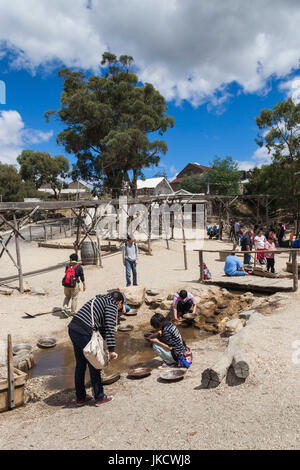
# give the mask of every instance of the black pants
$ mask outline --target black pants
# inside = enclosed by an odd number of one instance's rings
[[[266,258],[267,262],[267,270],[268,272],[271,268],[271,272],[274,273],[275,271],[274,267],[275,261],[275,259],[273,258]]]
[[[183,302],[179,301],[177,305],[177,311],[179,315],[180,316],[181,316],[186,313],[191,309],[193,305],[193,301],[191,300],[187,300],[189,301]]]

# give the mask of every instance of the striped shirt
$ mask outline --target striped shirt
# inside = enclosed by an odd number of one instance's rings
[[[115,345],[115,331],[118,313],[117,310],[117,303],[110,295],[106,294],[107,295],[96,295],[93,308],[94,316],[94,321],[96,330],[99,330],[103,338],[106,339],[109,352],[114,351]],[[74,316],[73,320],[70,322],[69,326],[72,330],[72,323],[77,326],[81,323],[85,331],[89,331],[92,335],[92,326],[91,305],[93,298],[83,305],[79,311]]]
[[[177,355],[179,355],[183,353],[185,349],[184,343],[180,333],[178,329],[175,325],[170,322],[167,322],[162,328],[162,342],[165,342],[168,346],[172,347]]]

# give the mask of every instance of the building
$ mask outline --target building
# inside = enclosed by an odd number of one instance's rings
[[[73,182],[69,184],[67,188],[63,189],[61,189],[60,194],[61,195],[81,194],[83,193],[90,192],[90,190],[87,186],[82,183],[78,181],[77,182]],[[54,196],[54,192],[49,183],[41,186],[38,190],[40,192],[48,193]]]
[[[170,182],[171,188],[175,191],[179,190],[182,182],[185,178],[193,178],[197,176],[201,176],[204,172],[210,170],[210,167],[202,165],[198,163],[189,163],[189,164],[185,166],[182,171],[178,173],[175,179]]]
[[[151,178],[144,180],[137,180],[137,196],[149,196],[156,195],[173,194],[173,190],[170,184],[165,177],[157,177],[155,178]]]

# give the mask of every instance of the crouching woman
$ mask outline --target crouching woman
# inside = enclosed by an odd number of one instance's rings
[[[165,319],[163,315],[156,313],[151,317],[150,323],[155,332],[151,336],[147,338],[153,345],[153,349],[164,362],[159,368],[163,368],[173,367],[177,365],[185,365],[185,367],[189,367],[191,360],[191,352],[186,346],[177,327],[172,323]],[[186,362],[182,364],[182,360]]]

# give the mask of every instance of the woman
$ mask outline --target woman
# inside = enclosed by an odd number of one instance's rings
[[[266,237],[263,234],[262,229],[259,229],[257,234],[254,239],[255,249],[257,251],[263,251],[265,248]],[[260,264],[265,264],[265,253],[257,253],[257,262],[258,260]]]
[[[153,343],[153,350],[163,359],[164,363],[158,368],[162,369],[170,367],[173,367],[178,364],[180,357],[184,356],[187,350],[189,351],[185,344],[177,327],[172,323],[166,320],[164,316],[156,312],[152,317],[150,321],[151,326],[152,326],[156,332],[146,339],[152,343]]]
[[[196,313],[196,302],[194,296],[190,293],[185,290],[181,290],[180,292],[175,294],[173,300],[173,309],[175,321],[182,318],[183,315],[189,312],[192,307],[193,307],[192,313]]]
[[[95,369],[87,360],[84,355],[83,350],[90,340],[93,333],[91,309],[92,301],[94,300],[93,308],[95,329],[100,331],[103,338],[106,339],[110,360],[117,360],[118,354],[114,352],[115,346],[115,330],[118,314],[118,310],[122,307],[124,300],[123,293],[115,291],[105,295],[99,295],[85,303],[81,309],[75,314],[69,325],[69,335],[73,344],[75,359],[76,359],[75,376],[75,385],[77,405],[82,406],[93,398],[86,394],[84,379],[86,368],[88,364],[96,407],[113,400],[113,396],[108,396],[104,394],[100,370]]]

